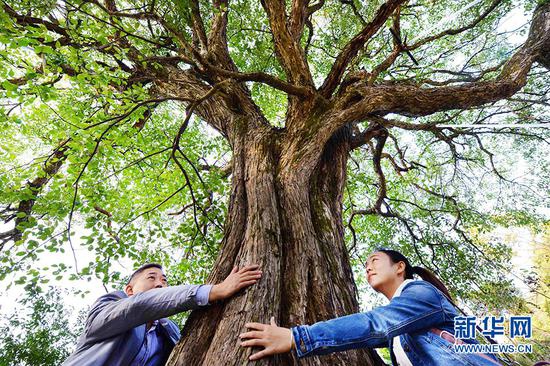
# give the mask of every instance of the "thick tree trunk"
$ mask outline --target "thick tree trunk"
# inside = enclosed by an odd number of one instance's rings
[[[344,241],[341,211],[342,193],[345,181],[349,131],[343,129],[329,142],[316,166],[308,169],[292,166],[300,157],[286,155],[280,148],[282,139],[292,138],[277,130],[266,127],[257,127],[250,131],[244,126],[232,142],[233,162],[232,190],[224,240],[214,269],[209,279],[211,283],[222,281],[234,265],[260,263],[263,274],[261,281],[230,300],[192,313],[182,333],[182,339],[172,353],[168,365],[247,365],[251,350],[240,347],[238,335],[245,330],[244,323],[251,321],[267,323],[272,315],[280,325],[287,326],[311,323],[357,312],[356,290]],[[281,355],[253,363],[260,365],[383,365],[376,354],[364,349],[338,353],[328,356],[305,358],[299,361],[294,355]],[[307,170],[314,174],[302,174]]]

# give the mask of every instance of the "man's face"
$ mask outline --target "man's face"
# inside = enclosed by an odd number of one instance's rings
[[[143,271],[135,276],[130,283],[126,286],[125,291],[129,297],[141,292],[145,292],[154,288],[160,288],[167,287],[167,281],[166,276],[160,268],[151,267],[153,268],[148,268]]]

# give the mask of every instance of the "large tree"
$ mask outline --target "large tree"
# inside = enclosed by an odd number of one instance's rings
[[[9,170],[2,178],[3,219],[13,225],[0,234],[3,262],[16,269],[46,250],[59,251],[66,241],[73,250],[71,225],[81,220],[92,233],[84,240],[104,260],[76,272],[109,274],[109,262],[125,256],[153,259],[132,246],[146,235],[148,240],[161,240],[169,229],[179,234],[164,251],[186,248],[183,258],[207,263],[213,252],[218,255],[207,281],[220,282],[236,264],[259,263],[264,273],[262,281],[232,300],[191,314],[170,360],[171,365],[244,365],[251,351],[239,348],[237,338],[247,320],[265,322],[273,315],[281,325],[304,324],[360,311],[350,257],[368,234],[397,238],[394,242],[417,261],[441,273],[459,296],[466,282],[487,290],[492,283],[482,268],[478,273],[464,272],[476,255],[501,264],[506,258],[498,245],[482,246],[470,229],[488,218],[444,186],[464,174],[460,164],[481,163],[501,181],[507,181],[485,139],[487,135],[547,144],[544,134],[508,126],[512,123],[542,123],[548,112],[548,69],[550,65],[550,2],[542,1],[527,8],[532,19],[521,45],[515,49],[505,36],[522,32],[500,31],[499,24],[514,5],[508,0],[476,1],[307,1],[139,0],[3,1],[2,28],[3,151],[14,160],[19,155],[41,158]],[[376,353],[360,350],[302,360],[303,365],[373,365],[382,363]],[[155,212],[179,204],[184,207],[171,215],[182,218],[186,225],[166,227],[166,216],[155,216]],[[294,356],[280,356],[260,362],[264,364],[295,364]],[[25,150],[17,141],[32,134],[37,141],[34,151]],[[408,152],[403,145],[417,137],[420,151]],[[493,221],[521,220],[520,213]],[[481,129],[448,126],[477,123]],[[367,178],[358,179],[357,171],[371,171]],[[489,123],[504,125],[497,129],[482,127]],[[226,193],[229,198],[226,209],[220,199]],[[450,179],[437,185],[435,176]],[[400,239],[396,226],[409,236]],[[431,146],[442,143],[448,150]]]

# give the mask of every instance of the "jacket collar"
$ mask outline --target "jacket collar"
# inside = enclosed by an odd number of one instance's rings
[[[413,279],[405,279],[401,284],[396,290],[393,296],[392,295],[392,299],[396,297],[400,296],[404,288],[410,283],[416,281]]]

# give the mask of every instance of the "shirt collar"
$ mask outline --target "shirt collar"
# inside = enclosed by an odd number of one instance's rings
[[[158,326],[159,322],[158,320],[154,320],[152,324],[150,329],[147,331],[150,332],[154,331],[157,326]]]
[[[416,281],[413,279],[407,279],[402,282],[402,283],[396,290],[393,296],[392,295],[392,299],[396,297],[400,296],[404,288],[408,283]]]

